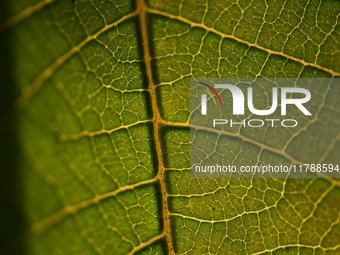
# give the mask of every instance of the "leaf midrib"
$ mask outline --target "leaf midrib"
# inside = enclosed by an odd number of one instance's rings
[[[158,172],[156,177],[159,181],[161,190],[162,206],[163,230],[166,237],[168,253],[171,255],[175,254],[172,240],[172,236],[170,222],[170,218],[168,202],[168,196],[165,179],[165,168],[163,158],[163,154],[161,142],[160,138],[161,136],[161,126],[162,120],[158,106],[157,100],[156,89],[153,79],[153,75],[151,65],[151,56],[149,47],[150,43],[148,33],[147,20],[146,14],[147,8],[146,3],[142,0],[137,0],[137,10],[139,13],[139,22],[142,40],[142,44],[144,59],[146,70],[146,75],[148,80],[150,93],[151,97],[151,103],[153,115],[153,129],[154,133],[153,137],[155,143],[156,155],[158,162]]]

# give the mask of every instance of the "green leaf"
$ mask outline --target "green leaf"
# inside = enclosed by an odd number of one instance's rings
[[[0,3],[1,90],[0,175],[1,184],[0,245],[1,254],[261,254],[340,254],[340,181],[333,179],[190,179],[189,164],[189,117],[190,111],[189,92],[190,78],[247,77],[340,77],[340,4],[337,0],[219,1],[175,0],[169,1],[147,0],[128,1],[118,0],[19,0]],[[340,148],[340,119],[339,104],[340,88],[328,86],[312,92],[316,99],[314,107],[317,113],[311,121],[304,120],[300,128],[289,132],[232,130],[223,137],[232,161],[243,163],[260,161],[264,163],[321,163],[338,159]],[[333,137],[320,143],[317,138],[325,131]],[[208,136],[217,137],[217,133],[209,132]],[[331,125],[322,125],[322,121],[329,121]]]

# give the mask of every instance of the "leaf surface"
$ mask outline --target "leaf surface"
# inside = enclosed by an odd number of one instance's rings
[[[190,112],[189,90],[190,78],[235,77],[295,77],[336,77],[340,75],[340,3],[334,0],[316,1],[230,1],[158,0],[118,1],[17,0],[4,2],[0,22],[2,61],[1,75],[4,85],[1,89],[2,126],[1,157],[5,167],[1,176],[5,181],[1,191],[3,199],[1,226],[6,230],[1,236],[1,248],[7,255],[19,250],[29,254],[286,254],[340,254],[339,193],[339,180],[310,179],[191,179],[189,170],[190,146],[189,116]],[[313,118],[303,120],[300,128],[289,130],[278,129],[250,131],[246,129],[231,129],[222,134],[231,161],[243,164],[321,163],[338,160],[340,148],[340,117],[339,106],[340,87],[325,86],[313,91]],[[269,106],[268,94],[262,93],[259,97],[260,105]],[[320,142],[319,136],[326,132],[333,138]],[[202,144],[207,152],[214,149],[214,145]],[[208,136],[215,140],[218,134],[210,131]]]

